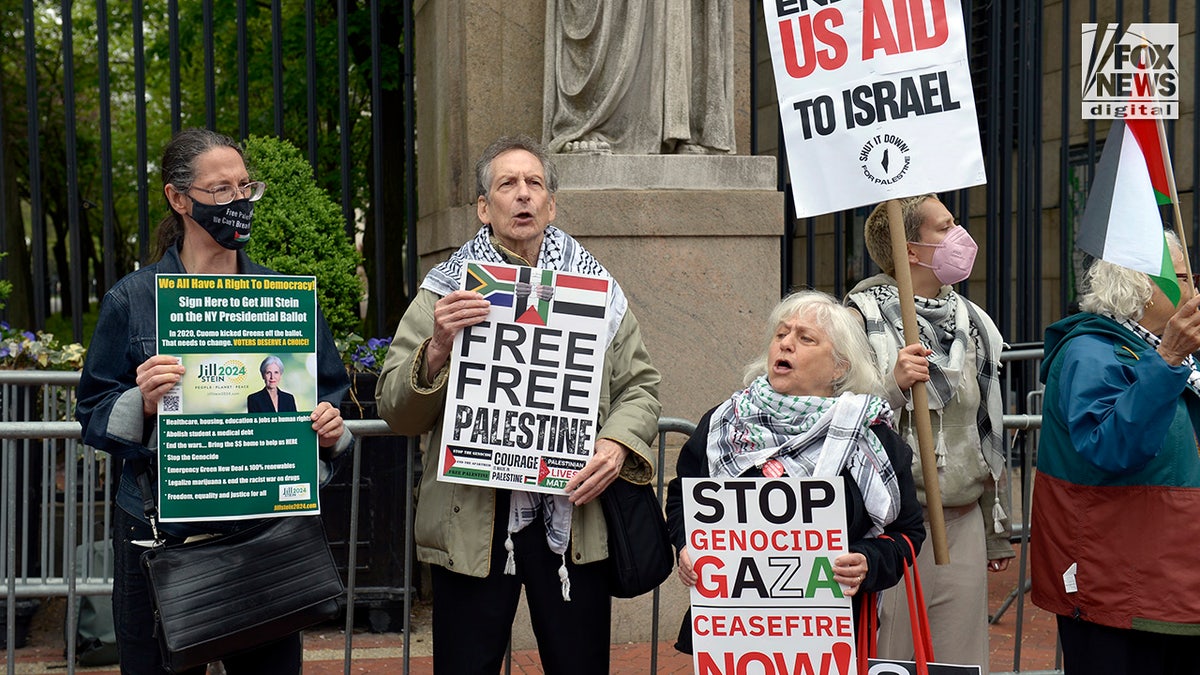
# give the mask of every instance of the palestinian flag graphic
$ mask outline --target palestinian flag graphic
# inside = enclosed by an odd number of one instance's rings
[[[466,290],[474,291],[479,293],[495,306],[512,307],[514,300],[514,290],[517,269],[512,267],[495,265],[487,265],[473,262],[467,264]]]
[[[519,283],[515,287],[514,321],[518,323],[545,326],[550,311],[549,294],[553,274],[552,270],[537,270],[527,267],[519,267],[517,272]],[[540,279],[535,283],[534,279],[535,272]]]
[[[1145,138],[1135,132],[1131,123],[1121,120],[1115,120],[1106,141],[1089,194],[1076,244],[1082,250],[1099,259],[1148,274],[1174,304],[1179,303],[1180,291],[1164,234],[1159,205],[1159,193],[1169,201],[1167,192],[1157,193],[1153,165],[1157,165],[1164,188],[1166,183],[1162,152],[1153,120],[1148,120],[1153,136]]]
[[[457,446],[446,445],[440,467],[440,475],[484,482],[489,481],[492,456],[490,452],[484,449],[469,448]]]
[[[558,273],[555,279],[554,312],[592,318],[604,318],[608,298],[609,280],[603,278],[563,273]]]

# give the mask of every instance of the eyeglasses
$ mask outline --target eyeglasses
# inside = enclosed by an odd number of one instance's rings
[[[1184,273],[1178,273],[1175,275],[1181,285],[1190,282],[1193,289],[1200,288],[1200,273],[1193,273],[1189,275]]]
[[[265,192],[266,184],[261,181],[252,181],[240,186],[226,184],[211,188],[188,187],[188,190],[198,190],[209,194],[213,197],[215,205],[223,205],[228,204],[241,196],[252,202],[259,200]]]

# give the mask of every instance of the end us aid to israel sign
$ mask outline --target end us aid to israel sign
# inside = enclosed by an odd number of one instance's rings
[[[958,189],[986,183],[967,55],[962,11],[958,0],[764,0],[764,13],[770,46],[793,196],[798,217],[817,215],[907,196]]]

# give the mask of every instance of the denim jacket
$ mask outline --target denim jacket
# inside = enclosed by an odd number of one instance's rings
[[[154,463],[158,442],[155,420],[143,415],[143,400],[136,382],[136,369],[149,357],[157,353],[155,274],[186,274],[177,247],[171,247],[157,263],[142,268],[122,278],[105,295],[77,391],[76,417],[82,426],[83,442],[123,460],[142,459]],[[318,308],[317,318],[318,399],[338,406],[349,388],[349,380],[324,317]],[[133,516],[145,521],[135,466],[141,462],[124,461],[117,504]],[[180,536],[237,529],[237,523],[170,523],[161,527],[166,533]],[[253,262],[240,250],[237,254],[239,274],[278,275],[274,271]],[[336,455],[349,445],[351,437],[346,431],[335,447]]]

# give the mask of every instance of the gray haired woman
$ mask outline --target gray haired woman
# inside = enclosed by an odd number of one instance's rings
[[[1056,615],[1066,674],[1152,675],[1194,673],[1200,646],[1200,574],[1193,563],[1195,543],[1200,535],[1200,374],[1193,354],[1200,346],[1200,302],[1177,238],[1166,237],[1176,275],[1162,279],[1099,260],[1089,268],[1080,312],[1047,327],[1041,378],[1046,383],[1036,489],[1032,506],[1030,554],[1033,602]]]
[[[771,311],[766,324],[766,349],[746,367],[745,387],[701,417],[695,432],[680,451],[675,478],[669,483],[666,510],[669,528],[678,554],[678,576],[687,587],[697,584],[684,526],[682,477],[803,477],[816,475],[817,458],[825,462],[829,453],[841,453],[836,474],[845,476],[848,552],[833,559],[834,578],[852,598],[855,615],[860,610],[861,594],[891,587],[901,578],[909,553],[901,535],[908,536],[918,551],[925,537],[921,510],[911,472],[912,451],[889,425],[893,415],[889,404],[879,396],[882,388],[865,335],[852,312],[825,293],[803,290],[785,298]],[[677,650],[692,652],[690,615],[681,626]]]
[[[264,388],[248,396],[247,401],[247,412],[251,413],[270,412],[297,412],[295,399],[293,395],[278,388],[283,376],[283,364],[280,358],[274,355],[269,355],[260,363],[260,373],[264,381]]]

